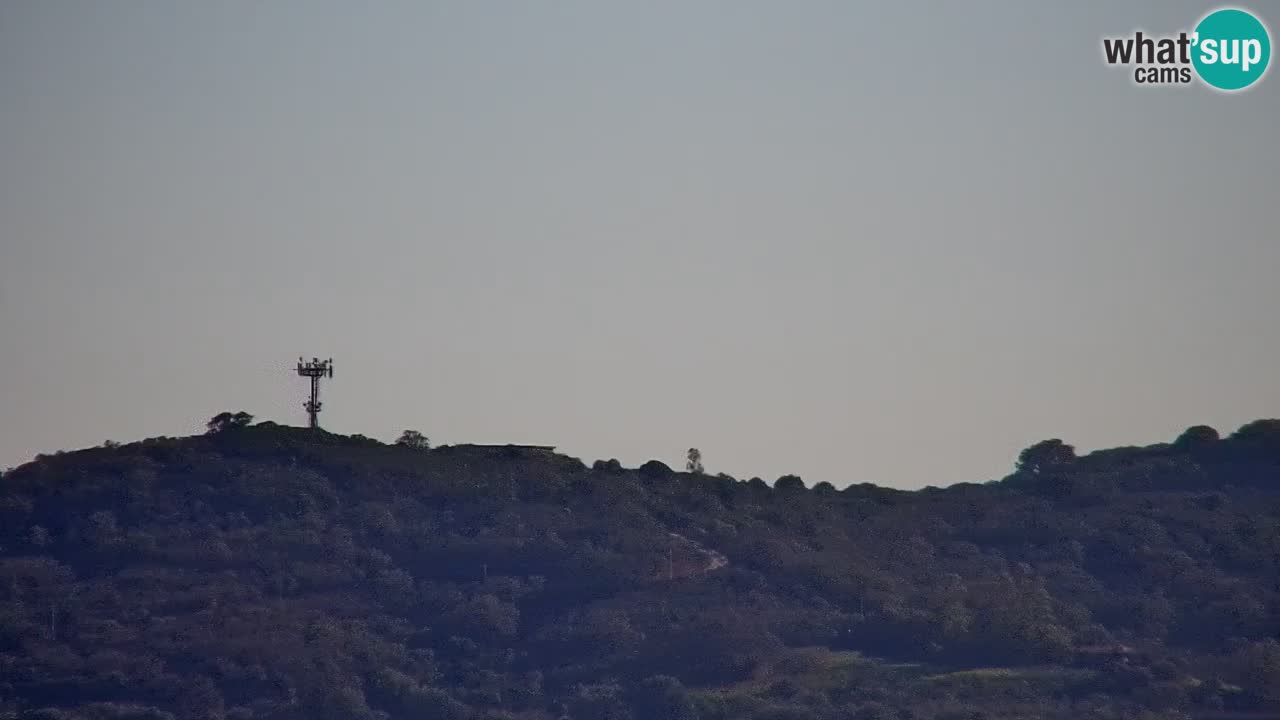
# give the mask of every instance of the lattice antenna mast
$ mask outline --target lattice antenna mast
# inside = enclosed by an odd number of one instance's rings
[[[303,406],[307,410],[309,417],[309,426],[314,429],[319,427],[318,422],[318,416],[322,405],[319,398],[320,379],[325,377],[333,378],[333,362],[332,358],[323,361],[313,357],[311,361],[305,362],[300,356],[296,371],[299,376],[308,377],[310,381],[310,398]]]

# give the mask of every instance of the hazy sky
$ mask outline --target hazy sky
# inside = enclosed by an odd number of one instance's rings
[[[699,446],[711,472],[915,487],[1002,477],[1022,447],[1055,436],[1084,449],[1162,441],[1201,421],[1228,432],[1252,418],[1280,416],[1280,140],[1280,78],[1274,69],[1253,91],[1229,96],[1198,87],[1135,88],[1127,70],[1103,66],[1101,36],[1188,29],[1214,3],[836,2],[225,2],[0,2],[0,468],[57,449],[197,432],[216,411],[243,409],[276,422],[304,424],[305,382],[291,373],[298,355],[335,357],[337,376],[324,390],[326,428],[387,439],[414,427],[438,442],[547,442],[577,457],[682,463],[685,448]],[[1275,38],[1280,5],[1258,5]]]

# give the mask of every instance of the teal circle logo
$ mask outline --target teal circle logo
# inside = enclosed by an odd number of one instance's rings
[[[1242,90],[1257,82],[1263,75],[1268,67],[1271,51],[1270,34],[1263,23],[1250,12],[1234,8],[1216,10],[1204,17],[1195,28],[1192,42],[1194,46],[1192,61],[1197,73],[1206,84],[1224,91]]]

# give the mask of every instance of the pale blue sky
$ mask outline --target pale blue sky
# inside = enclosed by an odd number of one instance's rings
[[[1228,431],[1253,418],[1279,416],[1278,78],[1273,70],[1256,89],[1230,97],[1198,87],[1141,89],[1101,61],[1101,36],[1188,29],[1213,3],[523,2],[11,2],[0,3],[0,467],[57,449],[200,431],[206,418],[226,408],[302,425],[305,384],[290,373],[298,354],[335,357],[338,376],[325,389],[324,426],[388,439],[415,427],[439,442],[547,442],[587,461],[615,456],[630,466],[655,457],[676,465],[693,444],[713,472],[914,487],[1001,477],[1024,445],[1052,436],[1087,448],[1163,441],[1201,421]],[[1264,21],[1280,24],[1280,5],[1259,5]]]

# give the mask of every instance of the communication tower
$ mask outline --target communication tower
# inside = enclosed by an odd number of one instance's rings
[[[309,400],[303,404],[309,415],[309,426],[314,429],[319,427],[318,422],[318,416],[321,409],[321,404],[319,397],[320,380],[325,377],[333,378],[333,362],[332,358],[323,361],[313,357],[312,361],[306,362],[300,357],[296,369],[297,375],[310,378],[310,393]]]

